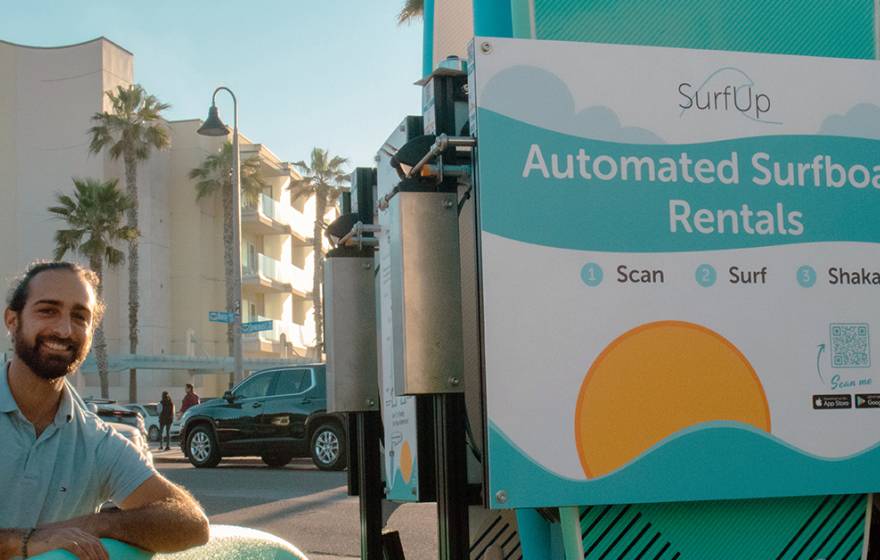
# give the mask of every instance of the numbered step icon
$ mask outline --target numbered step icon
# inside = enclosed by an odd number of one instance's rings
[[[714,285],[717,279],[717,273],[714,267],[708,264],[702,264],[695,270],[695,279],[698,284],[703,287],[710,287]]]
[[[603,270],[598,264],[591,262],[583,266],[581,270],[581,279],[587,286],[594,287],[598,286],[603,281]]]
[[[808,265],[804,265],[799,268],[797,272],[797,280],[800,286],[806,288],[812,287],[816,283],[817,275],[815,269]]]

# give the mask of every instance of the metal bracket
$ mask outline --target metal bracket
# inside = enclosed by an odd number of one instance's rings
[[[427,163],[451,147],[472,147],[476,145],[476,138],[468,136],[466,137],[454,136],[452,137],[445,134],[440,134],[431,148],[425,156],[409,170],[406,177],[410,178],[420,171]]]
[[[365,237],[363,233],[376,233],[381,231],[380,225],[367,224],[357,221],[350,231],[338,241],[338,246],[358,247],[360,249],[366,246],[379,246],[378,240],[373,237]]]

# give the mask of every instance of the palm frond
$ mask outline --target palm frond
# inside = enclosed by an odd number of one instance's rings
[[[115,253],[108,251],[108,247],[115,249],[112,244],[136,238],[138,234],[136,229],[123,225],[125,212],[133,206],[133,200],[118,189],[116,180],[104,181],[88,178],[84,179],[74,178],[73,182],[75,191],[73,195],[59,194],[56,198],[59,204],[48,209],[57,218],[64,220],[68,227],[56,231],[54,257],[60,259],[69,252],[81,254],[99,265],[103,264],[103,259],[112,254],[113,260],[106,261],[112,266],[120,261]]]
[[[136,160],[142,161],[148,158],[153,149],[163,150],[170,145],[170,138],[161,116],[162,111],[168,109],[170,105],[159,102],[153,95],[147,95],[142,86],[135,84],[125,87],[119,86],[114,90],[108,90],[105,94],[110,103],[111,110],[97,113],[92,118],[94,126],[88,130],[90,140],[89,147],[90,153],[96,154],[107,148],[112,159],[118,159],[126,153],[134,155]]]
[[[424,0],[406,0],[398,15],[398,24],[411,23],[416,19],[423,16],[424,8]]]

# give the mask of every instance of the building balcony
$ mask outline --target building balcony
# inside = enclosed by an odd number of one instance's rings
[[[307,216],[298,210],[292,207],[288,209],[288,215],[289,233],[303,242],[311,242],[314,235],[314,219]]]
[[[258,252],[253,262],[246,258],[242,265],[242,288],[264,293],[279,292],[289,292],[293,290],[292,281],[294,267],[267,256]]]
[[[294,265],[290,265],[290,270],[291,274],[290,278],[291,282],[291,291],[301,297],[310,297],[313,287],[314,281],[312,274]]]
[[[243,203],[241,219],[242,230],[252,232],[261,235],[291,234],[291,223],[288,212],[293,210],[286,208],[267,195],[261,194],[255,203]]]

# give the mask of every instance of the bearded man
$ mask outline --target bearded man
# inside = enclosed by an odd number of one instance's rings
[[[34,264],[13,287],[7,299],[4,320],[14,345],[14,354],[0,375],[0,497],[0,560],[32,556],[54,549],[64,548],[83,560],[106,560],[108,556],[99,539],[105,537],[123,541],[153,552],[174,552],[205,543],[208,538],[208,522],[198,503],[187,493],[157,473],[151,462],[123,437],[86,409],[65,378],[76,371],[89,352],[95,327],[100,323],[104,307],[98,296],[98,277],[91,271],[72,263],[52,262]],[[119,506],[117,511],[99,513],[100,506],[108,500]]]

